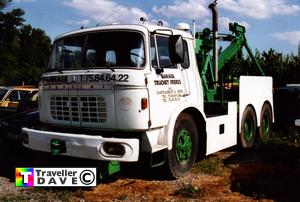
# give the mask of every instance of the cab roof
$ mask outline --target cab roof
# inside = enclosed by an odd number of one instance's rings
[[[144,32],[154,32],[163,34],[174,35],[181,35],[185,38],[193,38],[190,32],[172,28],[161,26],[150,24],[113,24],[109,25],[97,26],[95,27],[85,28],[65,33],[60,35],[55,38],[55,41],[59,39],[63,38],[67,36],[85,34],[83,33],[92,32],[102,31],[113,30],[132,30]]]

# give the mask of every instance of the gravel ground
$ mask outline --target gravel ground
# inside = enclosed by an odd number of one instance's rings
[[[28,150],[15,143],[0,145],[0,201],[115,201],[300,201],[300,147],[291,145],[265,145],[257,149],[242,153],[237,153],[234,149],[221,152],[207,157],[195,165],[191,173],[185,177],[179,180],[166,180],[160,169],[148,169],[140,167],[127,165],[122,167],[121,172],[98,184],[96,187],[87,189],[70,188],[66,189],[60,188],[21,188],[15,187],[15,175],[14,171],[15,167],[84,167],[95,166],[97,162],[65,157],[53,157],[48,154]]]

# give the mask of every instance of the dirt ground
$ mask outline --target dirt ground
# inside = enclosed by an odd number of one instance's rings
[[[94,188],[85,189],[81,188],[70,188],[66,189],[60,188],[19,188],[15,187],[15,175],[14,171],[15,167],[86,167],[96,166],[98,162],[66,157],[53,157],[48,154],[36,152],[25,149],[15,144],[0,144],[0,201],[115,201],[293,201],[300,201],[300,149],[299,144],[264,144],[249,151],[237,152],[234,148],[211,155],[196,163],[191,173],[185,177],[179,180],[168,180],[160,168],[151,169],[133,165],[121,165],[121,172],[101,182]]]

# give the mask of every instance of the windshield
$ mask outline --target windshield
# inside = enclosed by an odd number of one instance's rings
[[[5,95],[8,91],[9,90],[4,89],[0,89],[0,102],[2,100]]]
[[[142,34],[135,32],[116,31],[112,32],[106,32],[90,33],[83,35],[72,36],[57,40],[54,44],[48,67],[50,71],[59,70],[57,71],[72,69],[106,68],[143,68],[145,64],[144,43]]]

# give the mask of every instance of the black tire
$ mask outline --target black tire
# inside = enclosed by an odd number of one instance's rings
[[[198,144],[198,139],[197,128],[195,123],[191,115],[185,113],[181,113],[178,117],[175,124],[173,136],[173,145],[171,150],[168,150],[167,161],[166,165],[168,174],[173,178],[177,179],[183,176],[190,171],[195,161],[197,156]]]
[[[248,148],[252,148],[254,144],[255,136],[256,138],[257,125],[255,113],[251,107],[248,107],[244,110],[241,123],[241,130],[240,139],[239,141],[240,147],[245,149]]]
[[[269,105],[268,104],[264,104],[261,110],[260,125],[259,131],[259,135],[260,139],[267,139],[271,137],[272,119],[272,111]]]

